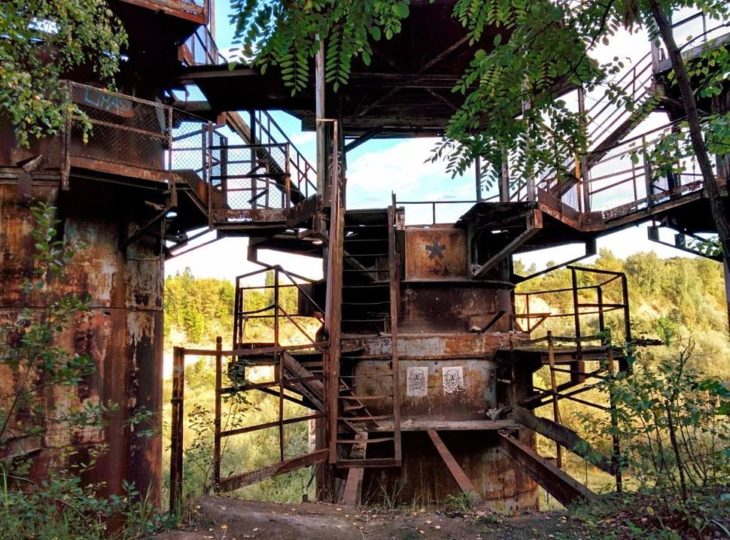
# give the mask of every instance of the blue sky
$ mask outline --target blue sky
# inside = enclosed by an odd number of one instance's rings
[[[475,199],[475,184],[473,174],[454,179],[447,174],[443,163],[425,163],[437,140],[422,138],[371,140],[347,154],[347,179],[348,183],[347,202],[349,208],[384,208],[391,203],[391,192],[395,192],[399,201],[420,200],[450,201]],[[246,261],[246,239],[223,240],[170,261],[165,265],[168,276],[189,267],[195,276],[230,278],[252,269],[252,264]],[[655,251],[661,257],[683,256],[682,252],[648,241],[645,226],[638,226],[599,239],[597,247],[611,249],[617,256],[624,257],[638,251]],[[275,118],[301,152],[314,164],[315,138],[313,132],[301,132],[300,121],[282,112],[274,112]],[[613,40],[610,49],[598,51],[598,55],[619,56],[634,59],[649,47],[645,36],[624,34]],[[261,256],[266,262],[286,264],[314,278],[321,276],[321,261],[273,253]],[[233,30],[228,20],[230,9],[228,0],[220,1],[216,1],[216,40],[220,49],[224,50],[231,46]],[[536,252],[519,257],[528,265],[533,263],[540,269],[549,261],[566,260],[582,252],[582,246],[567,247],[547,252]],[[409,205],[406,209],[406,224],[415,224],[430,221],[430,209]],[[444,205],[437,216],[439,222],[453,222],[467,209],[469,205]]]

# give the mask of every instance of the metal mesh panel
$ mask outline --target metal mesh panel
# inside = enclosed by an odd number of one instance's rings
[[[284,193],[286,178],[287,152],[286,145],[239,145],[226,148],[225,175],[222,179],[226,182],[225,190],[229,207],[233,209],[282,208],[286,206],[286,197]]]
[[[126,96],[83,85],[71,84],[72,99],[91,121],[91,132],[85,144],[82,126],[75,122],[71,129],[71,145],[69,152],[71,156],[84,158],[158,171],[165,170],[164,153],[168,146],[168,108],[163,105]]]

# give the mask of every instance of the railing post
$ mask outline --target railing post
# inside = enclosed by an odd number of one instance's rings
[[[399,465],[402,459],[401,420],[400,397],[400,380],[398,342],[400,298],[400,257],[396,235],[396,227],[397,211],[394,194],[392,194],[392,205],[388,212],[389,269],[390,287],[389,293],[390,297],[391,339],[391,360],[393,396],[394,459]]]
[[[510,198],[509,189],[510,189],[509,180],[509,152],[506,147],[502,147],[502,161],[500,171],[499,185],[498,189],[499,193],[499,202],[509,202]]]
[[[602,286],[598,285],[596,288],[598,308],[599,327],[599,331],[601,334],[601,344],[604,345],[606,344],[606,338],[604,334],[606,330],[605,326],[605,322],[603,304],[603,295]]]
[[[574,315],[574,321],[576,344],[576,367],[571,374],[571,379],[575,382],[580,382],[582,379],[581,372],[584,372],[584,363],[582,359],[582,341],[580,317],[580,312],[578,292],[577,272],[575,268],[571,267],[572,290]]]
[[[561,424],[561,417],[560,413],[555,370],[555,352],[552,331],[547,331],[548,349],[548,357],[550,373],[551,391],[553,399],[552,400],[553,415],[555,423]],[[558,468],[562,468],[562,449],[560,443],[556,442],[556,463]]]
[[[173,160],[173,111],[172,107],[166,107],[167,111],[167,124],[165,127],[165,133],[167,140],[167,148],[168,160],[167,166],[164,170],[169,171],[173,169],[172,158]]]
[[[274,271],[274,338],[274,343],[277,348],[280,344],[279,341],[280,336],[279,321],[279,300],[280,302],[279,293],[279,270],[277,266]]]
[[[290,144],[286,142],[285,147],[285,194],[286,200],[285,207],[288,211],[291,206],[291,178],[290,155]]]
[[[280,351],[275,354],[275,357],[278,361],[277,365],[279,382],[278,409],[278,413],[279,447],[279,453],[280,461],[284,462],[285,454],[284,449],[285,443],[284,439],[285,435],[283,422],[284,410],[284,355]]]
[[[618,417],[616,409],[615,396],[612,387],[609,387],[609,402],[611,421],[612,447],[612,458],[616,488],[619,493],[623,491],[623,486],[621,464],[621,454],[619,434]],[[616,372],[614,361],[613,347],[609,347],[608,352],[608,362],[609,372],[613,383]]]
[[[170,487],[169,510],[174,515],[182,504],[183,482],[183,456],[184,416],[184,387],[185,383],[184,370],[185,348],[175,347],[173,351],[173,378],[171,404],[171,445],[170,468]]]
[[[581,125],[586,141],[586,146],[580,157],[580,177],[582,196],[582,208],[579,208],[580,211],[587,212],[591,212],[590,189],[590,176],[588,164],[587,153],[590,143],[587,125],[588,121],[585,104],[585,89],[581,86],[578,90],[578,105],[581,116]],[[579,195],[579,206],[581,203],[581,199]]]
[[[647,145],[645,136],[642,136],[642,150],[644,170],[644,175],[646,195],[646,201],[647,207],[653,206],[652,180],[652,169],[647,154]]]
[[[482,177],[481,172],[481,160],[480,156],[476,156],[474,162],[475,179],[476,189],[476,201],[482,201],[482,190],[481,181]]]
[[[213,474],[213,490],[218,493],[221,477],[221,425],[222,405],[221,401],[222,389],[222,339],[219,335],[216,339],[215,370],[215,394],[214,439]]]

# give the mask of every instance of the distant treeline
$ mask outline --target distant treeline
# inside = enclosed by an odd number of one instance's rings
[[[708,374],[730,378],[730,339],[728,331],[728,313],[725,295],[723,269],[720,263],[704,258],[677,258],[663,259],[652,253],[638,253],[621,260],[608,250],[601,250],[596,261],[585,266],[626,273],[628,283],[633,335],[657,338],[670,342],[691,338],[696,344],[694,356]],[[571,275],[569,269],[562,269],[527,281],[517,288],[521,292],[559,289],[571,287]],[[567,313],[573,309],[570,295],[548,295],[548,309]],[[620,302],[620,287],[609,287],[604,302]],[[608,318],[614,328],[619,328],[620,313],[613,312]],[[533,273],[536,269],[517,265],[516,272],[522,275]],[[562,319],[566,332],[572,329],[572,320]],[[615,338],[621,341],[620,332]]]
[[[224,344],[229,344],[232,339],[234,316],[235,287],[229,280],[210,278],[195,278],[187,267],[182,274],[166,278],[164,295],[165,335],[165,344],[168,348],[175,345],[189,346],[193,344],[210,345],[214,343],[216,336],[222,336]],[[273,338],[268,335],[271,325],[271,319],[266,317],[273,315],[273,310],[265,310],[274,303],[274,291],[270,288],[247,290],[244,295],[244,310],[255,313],[258,318],[250,320],[246,326],[246,337],[252,339],[261,339],[269,341]],[[281,307],[289,314],[297,314],[297,291],[290,283],[282,280],[279,301]],[[286,339],[293,331],[282,320],[282,339]],[[265,277],[265,286],[272,286],[274,279],[273,272],[268,272]]]
[[[727,312],[722,267],[718,262],[700,258],[681,258],[661,259],[653,253],[638,253],[623,260],[616,257],[608,250],[602,250],[594,263],[586,266],[624,272],[627,276],[630,294],[631,312],[634,334],[670,340],[691,337],[698,343],[695,355],[701,357],[710,373],[729,377],[730,341],[727,328]],[[167,345],[178,344],[211,343],[217,335],[223,336],[225,344],[229,342],[233,327],[234,287],[229,281],[209,278],[195,278],[187,268],[184,273],[165,279],[165,332]],[[570,287],[571,281],[570,270],[563,269],[526,281],[517,291],[535,291]],[[249,293],[246,302],[246,309],[262,308],[271,304],[271,289]],[[555,295],[546,298],[548,305],[543,307],[552,311],[570,312],[570,295]],[[295,290],[289,289],[281,298],[289,314],[296,311]],[[606,302],[618,300],[619,288],[609,288]],[[536,270],[518,265],[514,270],[520,274],[530,274]],[[270,323],[266,320],[259,320],[255,326],[262,327]],[[570,330],[570,321],[563,318],[566,333]],[[614,320],[620,316],[616,313],[610,317]],[[266,284],[272,284],[270,275]]]

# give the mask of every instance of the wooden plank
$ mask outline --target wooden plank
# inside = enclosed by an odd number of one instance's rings
[[[512,410],[515,417],[518,421],[526,427],[558,443],[583,458],[590,461],[593,465],[610,474],[614,474],[614,468],[612,460],[598,453],[583,439],[572,430],[564,426],[545,418],[538,417],[528,410],[517,405],[513,405]]]
[[[533,449],[514,438],[504,433],[500,433],[500,447],[515,463],[519,465],[539,484],[562,504],[567,506],[581,499],[595,500],[596,496],[592,491],[578,482],[553,464],[539,456]]]
[[[351,467],[348,472],[345,488],[343,494],[342,503],[349,506],[355,506],[360,502],[362,482],[364,475],[364,469],[361,467]],[[366,459],[368,432],[360,432],[355,434],[356,443],[352,448],[350,452],[350,459]]]
[[[323,449],[312,453],[300,456],[254,471],[232,476],[222,479],[219,483],[218,491],[227,492],[262,481],[266,479],[270,478],[309,466],[326,461],[328,454],[328,449]]]
[[[481,501],[481,498],[470,480],[466,475],[444,443],[436,431],[432,430],[426,430],[436,449],[445,463],[449,471],[459,487],[465,493],[470,494]]]
[[[364,476],[364,468],[360,467],[353,467],[349,469],[343,496],[342,503],[344,505],[351,506],[355,506],[360,502],[362,481]]]

